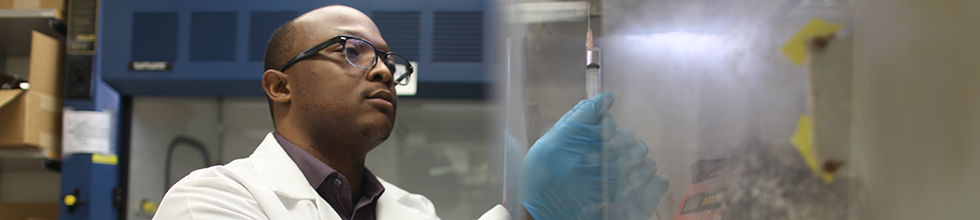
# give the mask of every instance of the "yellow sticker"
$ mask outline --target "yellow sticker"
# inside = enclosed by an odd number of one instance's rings
[[[798,151],[809,167],[823,179],[827,183],[834,181],[834,174],[822,170],[819,165],[819,161],[813,150],[812,144],[810,119],[805,115],[800,117],[795,134],[791,137],[791,142]]]
[[[829,23],[818,18],[814,18],[782,46],[782,53],[793,63],[798,66],[803,64],[806,57],[807,41],[815,37],[831,35],[843,28],[843,24]]]
[[[98,164],[113,165],[117,165],[118,161],[118,159],[117,155],[109,154],[101,154],[95,153],[97,154],[92,154],[92,162]]]

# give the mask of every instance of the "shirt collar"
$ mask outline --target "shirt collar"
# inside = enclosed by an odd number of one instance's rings
[[[310,185],[315,189],[330,175],[337,172],[336,170],[322,162],[309,153],[289,141],[276,132],[273,133],[273,134],[278,143],[282,146],[283,149],[298,167],[305,177]]]
[[[291,142],[276,132],[273,132],[273,135],[282,148],[298,167],[312,188],[316,189],[332,174],[336,173],[344,182],[348,182],[346,178],[334,169],[316,158],[311,154]],[[369,169],[365,168],[361,189],[361,195],[366,198],[370,198],[375,201],[384,192],[384,188],[377,178]]]
[[[371,201],[376,201],[383,193],[385,189],[376,176],[369,170],[365,167],[364,178],[362,182],[361,193],[362,197],[366,198],[370,198]]]

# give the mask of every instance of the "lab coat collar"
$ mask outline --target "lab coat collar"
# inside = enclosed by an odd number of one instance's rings
[[[274,192],[280,195],[296,199],[305,199],[316,200],[318,196],[315,191],[308,183],[303,174],[298,167],[285,152],[270,132],[256,149],[250,157],[255,168],[256,175],[270,185]]]
[[[378,178],[386,190],[378,200],[376,207],[376,219],[397,219],[406,220],[429,219],[439,219],[434,215],[429,215],[420,210],[428,210],[428,212],[435,213],[434,207],[431,206],[431,203],[423,203],[416,201],[408,201],[413,200],[426,199],[422,196],[418,195],[413,195],[382,179]]]
[[[297,199],[305,199],[322,201],[316,192],[309,184],[302,173],[270,132],[249,158],[252,162],[257,176],[268,184],[277,195]],[[401,219],[405,220],[420,219],[438,219],[430,202],[424,196],[412,194],[378,177],[385,190],[376,203],[376,219]],[[333,213],[333,208],[323,209]],[[323,205],[330,206],[323,201]]]

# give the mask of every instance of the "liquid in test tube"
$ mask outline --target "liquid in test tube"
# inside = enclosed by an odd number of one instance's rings
[[[601,83],[600,60],[600,49],[593,45],[591,28],[589,28],[587,32],[586,47],[586,86],[587,98],[591,98],[595,96],[601,92]]]

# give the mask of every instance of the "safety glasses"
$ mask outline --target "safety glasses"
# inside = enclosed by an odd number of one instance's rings
[[[369,70],[374,68],[377,64],[378,58],[382,60],[392,74],[395,84],[402,85],[406,85],[410,77],[414,71],[413,66],[402,56],[393,52],[386,52],[379,50],[371,43],[365,39],[353,36],[341,35],[327,40],[304,51],[285,63],[279,70],[283,72],[296,63],[304,59],[312,57],[327,47],[334,44],[341,44],[345,59],[351,65],[362,70]]]

